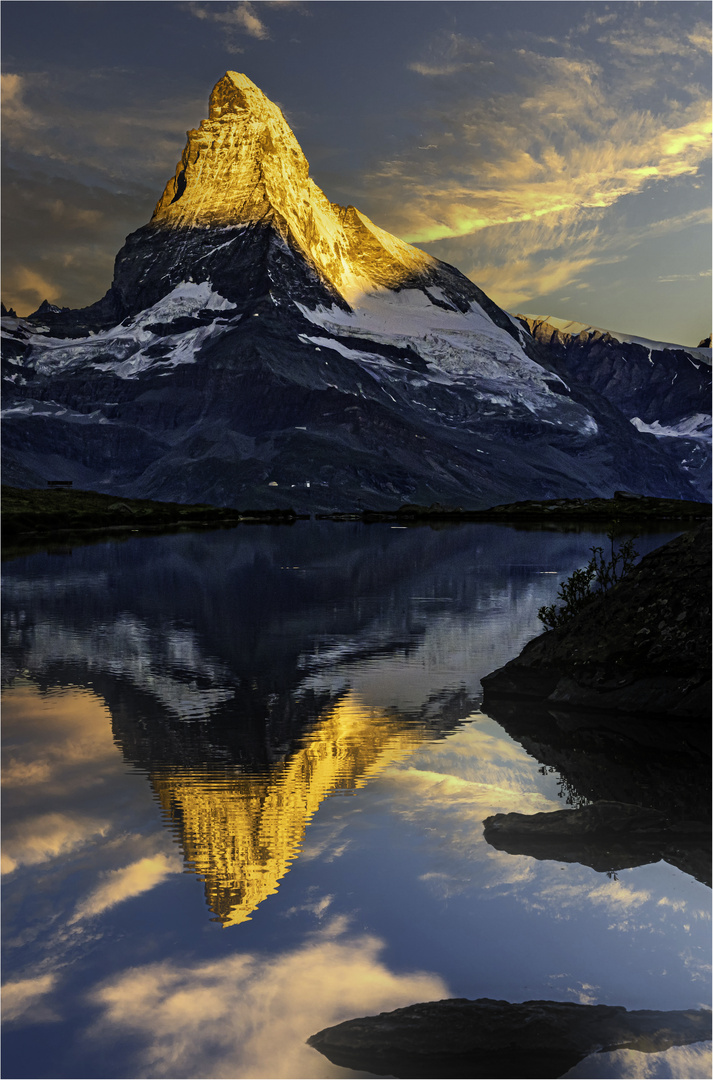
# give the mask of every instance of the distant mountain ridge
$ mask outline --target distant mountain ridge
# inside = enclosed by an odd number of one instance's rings
[[[244,75],[228,71],[211,93],[209,118],[188,134],[186,149],[149,222],[130,236],[116,258],[113,283],[101,301],[73,312],[45,304],[27,319],[4,317],[4,481],[30,487],[58,478],[117,495],[254,507],[294,505],[296,509],[392,508],[404,502],[445,502],[475,509],[524,498],[607,495],[620,488],[656,495],[697,499],[696,478],[664,438],[636,427],[592,377],[571,372],[566,354],[532,335],[526,325],[503,312],[466,276],[380,229],[355,208],[332,205],[310,178],[307,161],[279,109]]]
[[[680,461],[682,470],[692,479],[701,495],[711,499],[711,349],[701,346],[694,348],[659,342],[549,317],[517,315],[519,322],[565,366],[569,375],[587,384],[616,406],[638,430],[652,434]]]

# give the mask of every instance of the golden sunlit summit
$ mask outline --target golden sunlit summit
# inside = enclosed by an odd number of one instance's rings
[[[434,259],[376,226],[353,206],[345,208],[330,202],[310,177],[308,162],[281,111],[244,75],[230,71],[215,85],[210,97],[209,118],[188,132],[188,140],[174,177],[168,182],[152,218],[152,224],[173,227],[216,227],[268,223],[302,250],[347,301],[378,286],[392,286],[436,264]]]

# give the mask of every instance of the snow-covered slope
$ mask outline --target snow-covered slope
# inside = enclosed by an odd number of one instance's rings
[[[475,507],[522,498],[607,494],[620,487],[660,495],[695,496],[685,471],[650,430],[629,421],[669,423],[638,409],[628,415],[492,302],[464,275],[381,230],[356,210],[332,205],[309,177],[308,165],[281,112],[244,76],[229,71],[211,93],[210,118],[189,134],[186,150],[149,223],[128,237],[116,260],[113,284],[101,301],[81,311],[59,311],[46,304],[28,319],[4,319],[5,480],[27,486],[58,478],[120,494],[237,505],[293,505],[305,509],[397,506],[403,502],[442,502]]]

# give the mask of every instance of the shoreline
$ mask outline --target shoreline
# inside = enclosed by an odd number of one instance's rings
[[[393,511],[367,509],[325,512],[298,512],[291,508],[244,509],[216,507],[208,504],[187,504],[123,498],[98,492],[78,490],[23,489],[2,485],[3,549],[22,547],[54,537],[61,541],[75,540],[80,543],[103,535],[150,534],[167,531],[230,528],[243,524],[292,525],[301,520],[376,523],[397,523],[405,526],[451,524],[470,522],[497,523],[537,527],[555,525],[584,527],[588,524],[611,523],[618,527],[629,524],[652,525],[671,523],[693,525],[711,518],[712,507],[708,503],[660,498],[617,492],[614,498],[531,500],[499,505],[483,510],[467,510],[435,504],[428,506],[406,504]]]

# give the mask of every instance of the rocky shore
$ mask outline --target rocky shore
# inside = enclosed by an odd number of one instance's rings
[[[591,708],[622,713],[657,715],[703,720],[711,716],[711,524],[702,524],[646,556],[630,575],[560,626],[531,641],[515,659],[482,680],[485,696],[484,707],[487,712],[489,700],[500,698],[531,698],[558,708]]]

